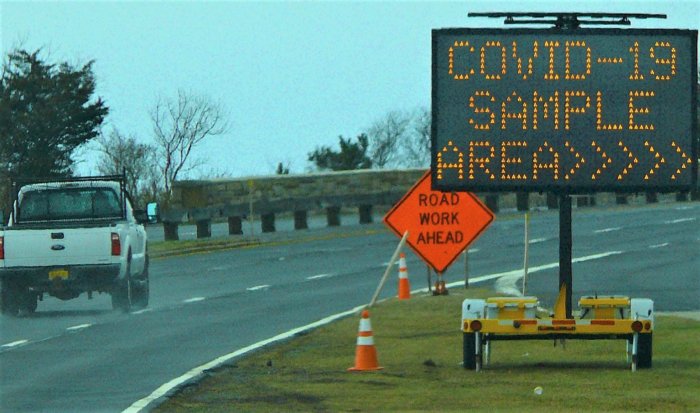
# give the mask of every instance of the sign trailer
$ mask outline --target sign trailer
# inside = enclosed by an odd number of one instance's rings
[[[553,29],[433,29],[432,48],[432,138],[431,167],[432,189],[439,191],[524,192],[553,192],[559,196],[560,246],[559,294],[553,319],[539,320],[534,316],[535,297],[465,301],[463,310],[464,366],[479,369],[482,361],[482,346],[495,339],[564,338],[627,338],[632,367],[651,367],[651,334],[653,326],[653,304],[651,300],[608,297],[583,298],[579,304],[589,317],[572,318],[571,195],[608,191],[621,193],[689,191],[697,187],[698,164],[697,117],[697,30],[617,29],[578,28],[582,24],[630,25],[629,18],[665,18],[666,15],[578,13],[469,13],[470,17],[505,17],[505,24],[554,23]]]

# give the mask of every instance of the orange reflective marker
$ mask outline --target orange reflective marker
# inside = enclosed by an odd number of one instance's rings
[[[409,232],[407,243],[422,259],[436,271],[441,273],[493,222],[494,214],[471,192],[443,192],[431,190],[431,178],[429,170],[384,217],[384,222],[397,236],[402,237],[405,231]]]

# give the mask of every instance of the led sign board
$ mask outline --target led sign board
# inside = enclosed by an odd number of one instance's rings
[[[577,193],[601,191],[628,192],[689,190],[696,186],[698,147],[696,134],[697,30],[580,29],[571,31],[519,29],[442,29],[433,31],[432,112],[432,189],[447,191],[545,191]]]

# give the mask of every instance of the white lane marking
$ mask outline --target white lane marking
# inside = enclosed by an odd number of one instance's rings
[[[620,227],[609,227],[611,228],[607,228],[599,230],[595,230],[594,233],[603,233],[617,231],[623,229]]]
[[[312,280],[324,278],[332,277],[335,275],[330,273],[328,274],[320,274],[312,276],[306,277],[307,280]]]
[[[468,279],[469,283],[473,284],[494,279],[505,277],[516,277],[514,276],[523,277],[523,269],[515,270],[499,273],[485,275]],[[610,251],[606,252],[572,259],[572,263],[576,263],[599,259],[605,258],[610,256],[622,254],[622,251]],[[555,262],[553,263],[546,264],[539,266],[531,267],[527,270],[529,274],[559,267],[559,262]],[[464,286],[464,281],[457,281],[447,285],[447,287]],[[427,287],[419,290],[415,291],[420,292],[427,291]]]
[[[28,343],[28,340],[19,340],[17,341],[5,344],[1,346],[0,347],[5,348],[10,348],[22,345],[23,344]]]
[[[258,286],[250,287],[245,290],[249,291],[255,291],[265,289],[270,287],[270,285],[260,285]]]
[[[532,244],[544,242],[548,240],[547,238],[534,238],[536,239],[529,240],[529,244]]]
[[[650,245],[649,248],[652,249],[660,248],[668,246],[670,244],[667,242],[665,243],[658,244],[652,245]]]
[[[674,209],[680,211],[692,209],[692,207],[686,206],[680,206],[682,207],[677,207]]]
[[[194,298],[190,298],[183,301],[183,303],[192,303],[201,301],[205,300],[205,297],[192,297]]]
[[[78,325],[66,328],[67,331],[75,331],[87,328],[93,325],[91,324],[80,324],[82,325]]]
[[[148,308],[146,309],[144,309],[136,311],[131,313],[133,315],[138,315],[152,311],[152,309]]]
[[[356,313],[366,307],[365,304],[346,311],[336,314],[298,328],[293,329],[270,338],[263,340],[220,357],[200,366],[194,368],[182,375],[164,384],[155,390],[148,396],[135,402],[121,413],[135,413],[143,411],[152,403],[175,389],[185,383],[201,375],[206,371],[217,367],[235,358],[273,343],[291,338],[297,334],[311,330],[328,324],[339,319]]]
[[[664,224],[675,224],[679,223],[695,221],[697,219],[695,218],[683,218],[681,219],[669,220],[664,222]]]

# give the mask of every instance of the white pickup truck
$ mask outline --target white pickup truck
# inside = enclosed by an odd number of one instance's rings
[[[63,301],[75,298],[86,292],[90,300],[94,292],[111,294],[113,308],[127,312],[136,307],[141,308],[148,306],[149,292],[147,237],[143,224],[145,213],[133,210],[122,176],[89,177],[47,181],[39,183],[13,183],[13,200],[6,227],[0,227],[0,301],[2,313],[12,315],[34,312],[46,293]]]

